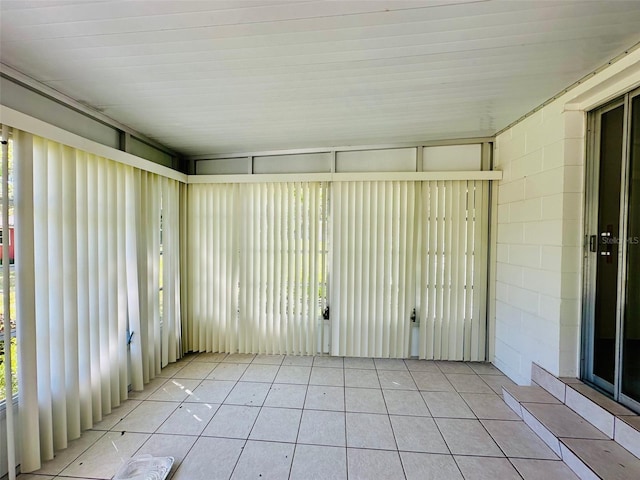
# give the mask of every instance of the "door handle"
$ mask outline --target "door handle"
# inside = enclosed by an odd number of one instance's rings
[[[600,256],[606,257],[606,263],[612,263],[613,257],[612,259],[613,246],[615,240],[612,235],[613,229],[613,225],[607,225],[606,231],[600,232],[599,237],[600,235],[599,242],[600,245],[598,249]]]
[[[609,256],[611,255],[610,246],[609,240],[611,236],[611,233],[607,231],[600,233],[600,242],[602,246],[603,247],[599,253],[602,256]]]

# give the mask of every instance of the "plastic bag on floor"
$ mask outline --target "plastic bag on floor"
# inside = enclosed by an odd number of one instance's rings
[[[130,459],[121,467],[113,478],[113,480],[165,480],[169,473],[174,462],[174,457],[154,457],[150,455],[139,455]]]

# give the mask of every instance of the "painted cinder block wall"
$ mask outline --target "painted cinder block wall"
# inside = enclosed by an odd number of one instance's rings
[[[586,120],[588,111],[636,87],[640,82],[640,50],[623,55],[615,62],[576,85],[551,102],[496,136],[494,156],[494,168],[503,171],[503,179],[497,185],[497,220],[495,226],[495,297],[493,325],[495,334],[492,362],[518,384],[529,384],[531,363],[536,362],[556,375],[579,377],[581,325],[584,185],[586,166]]]

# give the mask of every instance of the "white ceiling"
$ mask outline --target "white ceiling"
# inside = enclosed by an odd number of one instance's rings
[[[174,0],[103,1],[1,0],[0,61],[94,108],[185,155],[258,151],[294,148],[375,144],[484,136],[489,136],[640,40],[640,1],[466,1],[462,0],[406,1]]]

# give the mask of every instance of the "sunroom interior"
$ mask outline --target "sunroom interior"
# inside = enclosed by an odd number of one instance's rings
[[[634,1],[538,2],[430,0],[366,1],[29,1],[3,0],[0,4],[0,123],[2,135],[2,282],[0,479],[117,479],[128,462],[147,454],[172,460],[162,479],[312,478],[541,478],[640,478],[640,96],[640,4]]]

